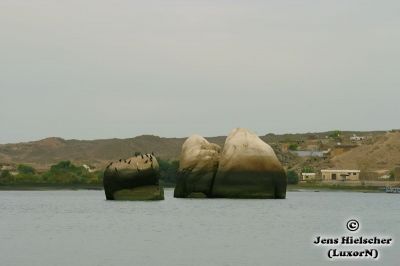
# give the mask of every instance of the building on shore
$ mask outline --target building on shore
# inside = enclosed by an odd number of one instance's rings
[[[302,181],[307,181],[316,180],[316,173],[304,173],[300,174],[302,175]]]
[[[353,141],[361,141],[365,140],[365,137],[355,135],[354,133],[353,136],[350,137],[350,140]]]
[[[334,180],[341,181],[359,181],[360,179],[360,170],[343,170],[327,169],[323,169],[325,170],[321,170],[322,180],[325,181],[330,181]]]

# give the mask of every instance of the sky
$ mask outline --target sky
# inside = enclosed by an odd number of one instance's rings
[[[53,136],[69,139],[125,138],[145,134],[151,134],[166,137],[184,137],[195,133],[205,136],[227,135],[234,127],[245,127],[261,135],[268,133],[311,132],[334,130],[387,130],[400,127],[400,1],[360,1],[344,0],[330,1],[308,0],[302,1],[194,0],[148,0],[144,1],[126,0],[0,0],[0,144],[36,140]]]

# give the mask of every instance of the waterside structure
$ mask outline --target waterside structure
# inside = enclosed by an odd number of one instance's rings
[[[321,174],[323,182],[324,181],[329,181],[333,180],[344,181],[359,181],[360,179],[360,170],[347,170],[327,169],[323,169],[325,170],[321,170]]]

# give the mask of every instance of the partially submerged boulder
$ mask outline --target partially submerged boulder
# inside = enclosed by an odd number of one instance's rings
[[[219,145],[210,143],[201,136],[195,135],[188,138],[183,144],[181,153],[179,175],[176,187],[175,186],[174,197],[209,197],[238,198],[286,198],[286,193],[287,179],[286,174],[282,166],[271,147],[254,134],[245,129],[239,128],[233,130],[227,138],[221,155]]]
[[[104,173],[103,183],[107,201],[108,200],[164,200],[163,190],[159,185],[159,167],[156,157],[150,154],[140,154],[140,155],[126,159],[121,159],[115,162],[111,162],[107,167]]]
[[[220,147],[216,144],[210,143],[204,138],[198,135],[192,135],[183,143],[180,159],[180,164],[177,183],[174,192],[174,197],[182,198],[183,197],[210,197],[213,180],[217,169],[220,152]]]
[[[242,128],[237,128],[232,131],[227,138],[222,152],[217,173],[213,184],[212,193],[212,197],[243,198],[286,198],[286,193],[287,179],[286,174],[282,166],[271,147],[260,139],[257,135]]]

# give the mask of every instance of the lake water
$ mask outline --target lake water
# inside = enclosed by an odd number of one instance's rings
[[[127,202],[105,201],[104,191],[0,191],[0,265],[5,266],[27,265],[32,266],[88,266],[101,265],[108,266],[199,265],[236,265],[240,266],[275,265],[390,265],[400,265],[400,217],[400,195],[376,193],[334,192],[288,192],[286,200],[241,200],[219,199],[174,199],[172,190],[167,189],[165,193],[166,200],[157,202]],[[314,246],[312,242],[317,235],[339,236],[344,235],[367,235],[390,236],[395,240],[394,244],[380,249],[380,258],[377,262],[372,260],[342,261],[329,261],[326,255],[328,248]],[[346,223],[349,218],[357,218],[361,224],[361,229],[356,233],[349,233],[345,227]]]

